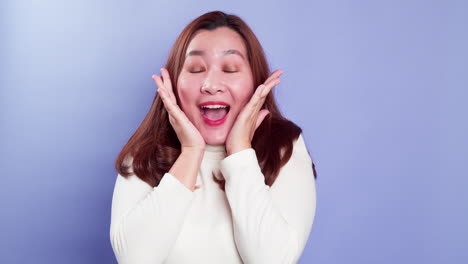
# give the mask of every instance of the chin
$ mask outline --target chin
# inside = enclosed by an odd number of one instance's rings
[[[206,144],[211,145],[225,145],[226,140],[226,136],[218,135],[220,136],[214,136],[216,137],[210,136],[206,136],[204,137],[205,141]]]
[[[206,132],[202,134],[206,144],[211,145],[225,145],[226,140],[227,136],[227,132],[226,134],[225,131],[203,131]]]

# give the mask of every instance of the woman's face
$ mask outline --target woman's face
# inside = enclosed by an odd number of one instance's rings
[[[188,46],[185,61],[177,82],[177,89],[181,107],[189,119],[199,131],[208,145],[223,145],[239,113],[252,96],[254,90],[252,73],[248,60],[244,41],[238,33],[226,27],[221,27],[214,30],[200,30],[191,41]]]

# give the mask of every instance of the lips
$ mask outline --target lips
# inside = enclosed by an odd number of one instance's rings
[[[225,102],[219,101],[208,101],[210,102],[205,102],[199,105],[201,115],[206,124],[210,125],[211,126],[217,126],[222,124],[227,118],[230,108],[229,104]]]

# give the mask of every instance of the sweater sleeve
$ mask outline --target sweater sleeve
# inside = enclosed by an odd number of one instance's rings
[[[153,263],[163,263],[169,254],[177,238],[183,224],[184,219],[194,197],[194,193],[170,173],[166,173],[157,187],[152,187],[133,174],[128,179],[118,174],[113,192],[110,232],[110,241],[118,263]]]
[[[311,159],[306,148],[301,134],[294,144],[293,153],[290,159],[282,168],[271,188],[264,183],[264,177],[262,173],[254,149],[247,149],[230,155],[221,162],[221,169],[226,181],[225,189],[232,213],[234,229],[234,238],[240,255],[245,263],[296,263],[301,255],[311,231],[316,208],[316,196],[315,183]]]

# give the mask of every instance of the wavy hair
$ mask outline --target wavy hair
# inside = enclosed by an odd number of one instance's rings
[[[122,149],[115,162],[115,168],[120,175],[127,177],[133,174],[153,187],[158,186],[164,174],[169,171],[181,152],[181,146],[176,134],[169,121],[168,114],[160,97],[156,93],[148,113],[140,125]],[[218,11],[212,11],[204,14],[194,20],[181,32],[171,50],[165,66],[169,73],[173,87],[177,87],[177,80],[183,66],[188,45],[199,30],[213,30],[220,27],[227,27],[238,33],[243,39],[246,46],[248,60],[251,67],[255,89],[266,81],[270,73],[269,67],[262,46],[249,26],[238,16]],[[292,155],[293,143],[298,137],[302,131],[297,125],[282,116],[275,101],[273,93],[269,93],[261,109],[268,109],[270,113],[257,129],[252,140],[252,147],[255,151],[267,185],[271,186],[277,177],[282,166],[286,164]],[[216,179],[213,174],[213,179],[219,184],[220,188],[224,190],[225,181]],[[316,179],[317,176],[314,163],[311,164]],[[178,99],[177,89],[173,90]],[[131,160],[131,164],[127,161]]]

